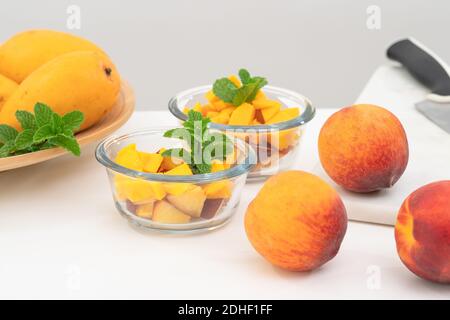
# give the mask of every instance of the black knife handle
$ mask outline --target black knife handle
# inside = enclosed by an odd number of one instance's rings
[[[416,79],[432,91],[434,94],[442,96],[450,96],[450,76],[443,65],[428,52],[432,52],[408,39],[407,39],[394,43],[387,51],[387,56],[391,59],[401,63]]]

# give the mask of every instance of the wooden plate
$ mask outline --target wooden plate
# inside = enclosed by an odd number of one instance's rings
[[[118,100],[109,113],[94,126],[77,134],[76,137],[81,147],[85,146],[103,139],[121,127],[131,116],[134,110],[135,102],[134,94],[130,86],[124,81],[122,81],[120,94]],[[48,160],[67,154],[66,150],[59,148],[54,148],[46,150],[39,151],[22,155],[4,158],[0,158],[0,172],[27,166]]]

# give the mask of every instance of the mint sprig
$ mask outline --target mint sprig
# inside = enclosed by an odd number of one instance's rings
[[[210,119],[202,116],[200,112],[190,110],[188,113],[188,118],[183,124],[183,128],[177,128],[169,130],[164,133],[164,137],[176,138],[184,141],[188,148],[177,148],[165,150],[162,154],[164,156],[180,158],[188,164],[194,174],[199,174],[210,173],[212,160],[218,159],[223,161],[233,150],[233,142],[225,135],[218,132],[211,132],[208,127]]]
[[[242,86],[238,88],[232,81],[227,78],[221,78],[215,81],[213,88],[213,93],[223,101],[227,103],[231,103],[235,106],[239,106],[245,102],[250,102],[254,100],[259,90],[263,87],[268,83],[266,79],[262,77],[251,77],[250,73],[245,69],[240,69],[238,73],[242,84]]]
[[[5,124],[0,125],[0,158],[18,155],[47,149],[57,147],[62,147],[76,156],[80,156],[81,152],[80,147],[73,133],[79,129],[84,120],[84,115],[79,111],[73,111],[66,114],[62,117],[56,113],[48,106],[42,103],[37,103],[34,107],[34,114],[28,111],[20,110],[16,111],[16,117],[21,126],[24,131],[19,132],[14,128]]]

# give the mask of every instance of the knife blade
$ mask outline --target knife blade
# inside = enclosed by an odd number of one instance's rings
[[[418,41],[412,38],[408,38],[394,43],[387,51],[387,57],[400,63],[408,70],[410,74],[431,91],[424,101],[417,102],[415,106],[417,110],[434,123],[450,134],[450,69],[444,61],[437,55]]]

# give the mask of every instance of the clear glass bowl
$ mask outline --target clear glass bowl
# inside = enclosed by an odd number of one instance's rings
[[[169,149],[183,146],[181,140],[163,137],[163,133],[170,128],[161,128],[150,130],[144,130],[117,137],[110,137],[99,144],[96,150],[96,158],[106,168],[109,179],[116,208],[132,225],[150,230],[169,232],[191,232],[211,230],[224,225],[232,216],[239,203],[242,189],[245,185],[248,173],[256,161],[256,154],[249,145],[242,141],[236,141],[235,146],[236,153],[235,162],[229,169],[213,173],[192,175],[168,175],[156,173],[148,173],[132,170],[117,164],[114,160],[117,154],[122,148],[131,144],[136,144],[139,151],[155,153],[162,148]]]
[[[217,123],[210,123],[211,128],[225,132],[228,136],[232,136],[242,139],[251,145],[255,150],[257,154],[257,162],[255,166],[249,174],[249,180],[255,180],[264,179],[281,171],[288,169],[292,164],[296,156],[305,125],[315,117],[315,109],[307,98],[295,92],[281,88],[266,86],[263,90],[267,98],[280,102],[284,108],[291,107],[297,107],[301,110],[299,116],[288,121],[266,125],[256,125],[243,126],[225,125]],[[169,101],[168,106],[171,113],[181,121],[185,121],[187,117],[182,110],[186,107],[191,108],[198,102],[205,104],[208,102],[204,95],[213,88],[211,85],[193,88],[178,94]]]

